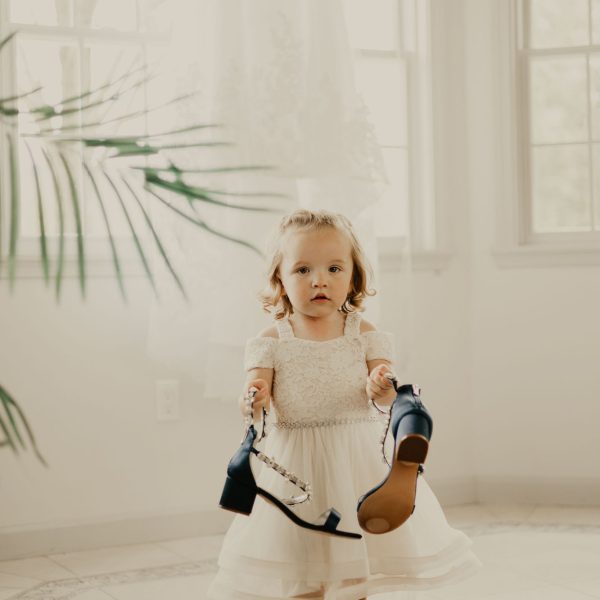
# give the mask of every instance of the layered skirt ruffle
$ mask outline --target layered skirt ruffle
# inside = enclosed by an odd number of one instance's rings
[[[321,598],[328,600],[357,600],[376,593],[431,589],[469,577],[479,570],[482,564],[471,550],[472,541],[462,532],[449,526],[439,503],[423,476],[418,477],[414,512],[405,523],[392,532],[376,535],[362,531],[358,525],[356,507],[358,498],[383,480],[388,472],[377,443],[380,431],[379,423],[367,422],[291,429],[272,429],[262,451],[312,485],[313,497],[311,501],[291,508],[303,519],[314,522],[330,507],[334,507],[343,515],[338,529],[362,533],[361,540],[336,537],[311,531],[297,526],[274,506],[257,496],[251,516],[237,515],[225,537],[219,559],[219,570],[209,590],[208,599],[213,600],[282,600],[296,597]],[[280,498],[297,494],[299,490],[275,472],[253,459],[253,469],[259,485]]]

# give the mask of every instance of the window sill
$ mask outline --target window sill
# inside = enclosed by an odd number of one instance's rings
[[[447,269],[452,257],[450,253],[434,252],[413,252],[411,257],[412,271],[432,271],[438,273]],[[400,254],[386,253],[380,253],[379,257],[380,261],[380,268],[382,272],[391,272],[399,270],[404,266],[404,259]]]
[[[97,278],[117,278],[115,268],[109,245],[107,240],[85,240],[85,271],[86,279]],[[24,238],[19,243],[15,279],[44,279],[43,270],[39,247],[39,240],[34,238]],[[130,239],[116,238],[120,269],[124,277],[147,277],[141,260],[133,243]],[[62,278],[71,279],[79,277],[79,268],[74,239],[68,239],[65,248]],[[57,261],[54,249],[57,239],[50,239],[49,244],[53,245],[53,253],[49,259],[51,279],[56,275]],[[0,271],[0,281],[8,279],[7,255],[4,251]],[[146,255],[152,269],[152,256]],[[142,245],[148,240],[142,238]]]
[[[112,259],[102,258],[86,258],[85,269],[86,279],[94,279],[117,278]],[[19,257],[17,261],[15,280],[44,279],[42,264],[40,258],[26,257]],[[121,258],[119,262],[121,272],[124,278],[147,277],[146,273],[140,260]],[[71,258],[64,258],[62,279],[79,279],[79,268],[77,259]],[[0,273],[0,281],[8,280],[8,271],[5,256]],[[51,260],[50,265],[50,278],[54,279],[56,272],[56,260]]]
[[[494,247],[491,252],[493,258],[497,266],[503,268],[553,267],[576,266],[593,266],[600,265],[600,246],[569,246],[548,245],[540,246]]]
[[[377,238],[377,243],[380,269],[384,272],[390,272],[401,270],[405,265],[403,254],[403,249],[407,240],[402,237],[392,238],[388,237]],[[447,268],[452,257],[451,253],[438,251],[415,251],[413,250],[411,254],[411,265],[413,271],[434,271],[439,273]]]

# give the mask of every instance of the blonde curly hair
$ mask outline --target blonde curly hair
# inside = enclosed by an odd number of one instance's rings
[[[355,234],[350,220],[341,214],[323,210],[314,211],[306,209],[299,209],[282,218],[274,232],[268,245],[268,254],[271,258],[267,273],[268,284],[259,294],[259,298],[266,313],[274,313],[274,318],[278,320],[294,313],[293,307],[287,296],[283,294],[283,288],[279,272],[283,256],[281,245],[282,238],[290,230],[306,232],[320,230],[330,227],[347,236],[351,244],[351,254],[353,262],[352,286],[343,305],[339,310],[344,313],[361,312],[365,310],[362,305],[365,297],[376,295],[376,291],[368,288],[368,283],[373,277],[373,272],[363,249]]]

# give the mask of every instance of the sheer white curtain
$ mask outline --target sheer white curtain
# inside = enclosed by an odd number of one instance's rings
[[[220,196],[232,203],[268,207],[278,212],[262,213],[211,206],[197,206],[197,211],[212,227],[231,236],[242,238],[264,250],[265,238],[283,214],[297,207],[324,208],[345,214],[351,219],[374,267],[376,289],[382,289],[373,220],[377,219],[377,202],[386,186],[386,175],[366,107],[355,88],[352,50],[349,45],[342,4],[339,0],[218,0],[183,9],[174,26],[178,46],[186,52],[185,60],[172,62],[178,94],[193,85],[202,90],[201,99],[187,106],[185,119],[207,117],[223,126],[211,132],[213,141],[229,141],[235,145],[201,150],[186,158],[191,166],[270,166],[270,170],[194,175],[196,183],[235,194],[264,192],[277,193],[282,197]],[[190,303],[181,302],[173,285],[150,310],[148,345],[150,355],[171,372],[185,373],[204,383],[205,398],[237,399],[243,382],[242,358],[245,341],[271,322],[255,297],[265,282],[266,261],[250,249],[176,222],[169,224],[170,247],[176,249],[175,261],[190,292]],[[398,368],[404,369],[410,356],[412,312],[411,260],[407,242],[394,277],[393,298],[385,301],[395,313],[385,317],[396,333]],[[381,300],[379,295],[368,299],[365,317],[380,325]]]

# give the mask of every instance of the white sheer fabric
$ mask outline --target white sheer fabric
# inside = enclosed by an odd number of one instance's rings
[[[190,167],[257,165],[273,167],[264,171],[185,175],[186,182],[236,193],[261,192],[281,193],[286,197],[260,197],[218,196],[236,204],[268,206],[279,212],[257,213],[196,203],[196,212],[214,229],[264,248],[265,236],[285,213],[297,207],[324,208],[345,214],[352,220],[375,271],[374,288],[382,290],[374,227],[378,201],[387,183],[380,152],[364,104],[354,85],[352,52],[348,42],[342,5],[339,0],[253,0],[214,0],[187,7],[175,23],[175,35],[188,56],[173,61],[171,67],[175,83],[174,96],[195,87],[201,90],[203,102],[189,103],[180,117],[181,123],[209,118],[223,126],[203,133],[206,140],[231,142],[235,145],[173,153],[173,160]],[[204,397],[237,400],[244,378],[242,366],[245,341],[271,322],[255,297],[265,283],[266,260],[249,249],[170,218],[168,225],[173,261],[189,291],[190,303],[184,303],[174,286],[160,285],[166,291],[150,310],[148,348],[151,356],[169,372],[182,373],[205,383]],[[385,315],[386,329],[395,335],[399,375],[407,368],[412,339],[411,260],[406,243],[399,272],[394,274],[394,314]],[[380,295],[367,299],[365,318],[380,324]]]

